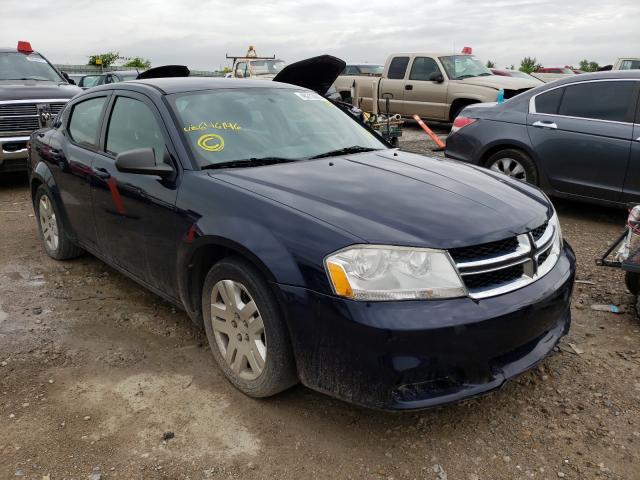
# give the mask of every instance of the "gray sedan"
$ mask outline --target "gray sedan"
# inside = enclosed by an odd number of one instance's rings
[[[551,195],[613,205],[621,205],[640,201],[640,70],[585,74],[552,82],[523,93],[501,104],[477,104],[466,107],[455,120],[447,142],[445,153],[447,157],[473,163],[540,186]]]

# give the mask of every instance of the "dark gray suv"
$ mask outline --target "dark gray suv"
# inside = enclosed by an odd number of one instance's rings
[[[536,88],[515,97],[502,104],[477,104],[466,107],[455,120],[447,142],[445,153],[447,157],[476,164],[540,186],[551,195],[614,205],[624,205],[640,201],[640,70],[585,74],[556,81]]]

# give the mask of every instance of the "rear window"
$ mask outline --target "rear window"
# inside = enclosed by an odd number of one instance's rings
[[[409,57],[395,57],[391,62],[388,73],[388,79],[404,79],[405,74],[409,61]]]
[[[564,89],[562,88],[556,88],[556,89],[543,93],[537,96],[535,100],[536,113],[553,114],[557,114]]]
[[[558,113],[560,115],[603,120],[626,122],[631,122],[637,97],[638,82],[628,81],[610,81],[608,82],[595,82],[583,83],[567,86],[564,93]]]

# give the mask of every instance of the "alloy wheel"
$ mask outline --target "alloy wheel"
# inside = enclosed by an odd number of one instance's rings
[[[265,332],[263,320],[255,302],[243,284],[232,280],[221,280],[214,285],[211,294],[211,322],[216,343],[223,358],[234,374],[245,380],[256,380],[264,370],[266,360],[267,348]]]
[[[40,198],[38,212],[40,224],[44,241],[48,249],[51,251],[57,250],[59,242],[59,236],[57,218],[50,199],[47,195],[42,195]]]
[[[523,165],[518,161],[512,158],[505,157],[496,160],[490,167],[491,170],[502,173],[506,175],[525,182],[527,181],[527,177],[525,169]]]

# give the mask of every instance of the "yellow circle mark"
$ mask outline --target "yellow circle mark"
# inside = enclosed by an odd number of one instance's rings
[[[197,145],[204,150],[212,152],[218,152],[224,150],[224,139],[220,135],[214,134],[205,134],[200,136],[197,142]]]

